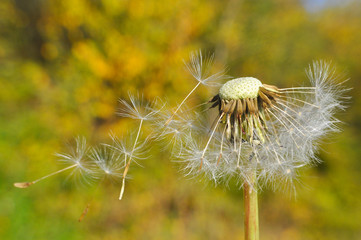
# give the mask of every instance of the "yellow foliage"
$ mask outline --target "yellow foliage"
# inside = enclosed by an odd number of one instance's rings
[[[76,57],[80,60],[86,63],[84,64],[88,65],[90,69],[95,75],[96,77],[103,78],[108,78],[112,76],[113,74],[111,66],[108,65],[107,62],[92,42],[79,42],[74,45],[73,52]]]
[[[127,99],[128,92],[144,94],[147,101],[159,97],[175,105],[197,84],[184,69],[182,60],[187,59],[190,52],[199,49],[215,53],[216,70],[229,65],[229,75],[235,77],[254,76],[269,84],[292,86],[296,80],[298,85],[306,80],[303,70],[313,59],[326,58],[345,67],[353,92],[353,107],[344,115],[346,132],[340,132],[333,144],[323,148],[333,156],[321,152],[320,156],[325,163],[314,169],[310,178],[301,172],[300,181],[313,187],[301,190],[296,202],[278,193],[261,192],[261,239],[354,239],[359,238],[361,213],[358,201],[361,197],[357,188],[360,177],[357,171],[360,167],[360,104],[361,28],[361,7],[358,1],[313,13],[305,11],[301,1],[271,0],[258,1],[154,0],[104,0],[22,1],[2,0],[0,5],[0,182],[5,186],[11,186],[10,181],[45,172],[42,166],[47,165],[54,169],[58,167],[51,152],[61,152],[59,145],[78,135],[85,135],[93,142],[106,138],[110,130],[122,137],[136,129],[138,122],[116,117],[118,97]],[[7,239],[181,239],[242,239],[242,226],[241,193],[230,183],[230,190],[203,186],[197,179],[189,181],[178,173],[176,163],[169,162],[169,153],[163,149],[153,150],[149,152],[152,158],[139,162],[143,166],[132,169],[126,198],[118,203],[119,183],[100,185],[94,194],[94,203],[82,224],[73,224],[82,210],[78,206],[85,206],[90,198],[86,193],[54,180],[48,184],[54,189],[35,187],[28,191],[20,192],[4,187],[0,191],[8,200],[0,200],[0,210],[6,217],[0,216],[0,239]],[[195,106],[208,100],[212,90],[201,87],[186,103]],[[71,210],[61,206],[71,206],[75,198],[79,203]],[[66,179],[63,174],[57,179]]]

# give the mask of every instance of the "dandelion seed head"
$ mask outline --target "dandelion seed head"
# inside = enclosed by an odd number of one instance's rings
[[[316,155],[320,141],[327,133],[339,131],[339,121],[334,116],[336,111],[345,109],[344,102],[346,90],[340,82],[340,78],[335,74],[335,70],[327,63],[322,61],[317,61],[312,64],[306,72],[312,86],[306,86],[282,88],[262,83],[257,79],[248,77],[230,80],[220,87],[219,93],[210,100],[211,108],[218,108],[218,115],[211,126],[206,129],[200,128],[196,131],[191,131],[182,142],[183,146],[182,154],[176,157],[187,164],[185,168],[187,175],[204,174],[214,181],[230,179],[236,177],[242,186],[244,181],[250,184],[248,177],[249,172],[256,172],[258,181],[262,184],[277,187],[279,182],[292,184],[297,177],[297,170],[302,167],[311,165],[320,161]]]

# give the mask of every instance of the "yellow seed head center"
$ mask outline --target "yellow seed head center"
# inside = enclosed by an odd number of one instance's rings
[[[226,100],[233,100],[249,98],[257,98],[258,96],[259,89],[262,85],[261,81],[255,78],[251,77],[241,77],[243,78],[238,78],[231,80],[227,82],[220,88],[219,93],[220,98]]]

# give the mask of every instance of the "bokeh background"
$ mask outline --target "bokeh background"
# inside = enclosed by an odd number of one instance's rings
[[[67,0],[57,1],[35,0],[1,0],[0,8],[0,239],[243,239],[243,226],[242,191],[233,183],[215,186],[201,179],[186,179],[179,171],[180,166],[169,160],[169,152],[152,150],[152,157],[131,168],[123,201],[117,201],[120,187],[120,182],[106,182],[90,187],[79,186],[68,179],[66,173],[50,178],[27,189],[14,189],[13,182],[31,180],[62,168],[53,153],[64,151],[65,144],[75,136],[83,135],[93,144],[107,140],[109,130],[121,136],[137,124],[116,116],[119,98],[127,98],[128,91],[142,93],[146,99],[164,98],[175,107],[196,83],[185,70],[181,59],[187,59],[189,52],[199,49],[216,52],[216,69],[224,65],[229,67],[229,76],[254,76],[267,83],[282,86],[300,85],[307,82],[304,70],[314,59],[330,59],[343,75],[351,80],[346,84],[352,88],[349,109],[337,116],[343,121],[341,132],[325,139],[318,157],[324,161],[319,165],[301,171],[295,197],[286,191],[275,192],[266,189],[260,193],[260,219],[261,239],[361,239],[361,136],[361,85],[361,1],[241,0],[177,0],[173,1],[157,0]],[[190,106],[201,103],[210,97],[212,90],[201,87],[189,102]],[[89,212],[79,224],[78,219],[89,202]]]

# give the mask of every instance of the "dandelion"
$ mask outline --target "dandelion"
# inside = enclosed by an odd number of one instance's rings
[[[81,177],[86,181],[84,182],[89,182],[90,178],[89,178],[93,173],[93,165],[87,157],[88,149],[86,142],[86,139],[82,137],[79,137],[75,139],[76,144],[74,148],[70,148],[70,153],[57,153],[56,156],[58,156],[60,161],[65,163],[70,166],[64,168],[42,177],[36,180],[29,182],[14,183],[14,186],[20,188],[26,188],[40,181],[52,176],[68,170],[72,169],[70,176],[76,176]]]
[[[217,108],[218,114],[212,127],[208,130],[209,135],[197,164],[201,171],[204,158],[216,151],[221,158],[228,160],[230,153],[234,154],[237,158],[232,167],[239,169],[246,165],[249,167],[253,161],[245,161],[244,154],[251,152],[257,168],[266,166],[270,169],[292,159],[301,165],[306,165],[317,160],[314,155],[315,147],[314,142],[328,132],[337,131],[338,120],[332,117],[336,110],[344,109],[342,96],[348,89],[343,89],[341,84],[336,84],[337,77],[333,71],[326,62],[316,62],[306,71],[313,86],[307,87],[281,88],[261,83],[258,79],[249,77],[233,79],[227,82],[220,88],[219,93],[210,100],[211,108]],[[194,141],[194,137],[183,142]],[[191,149],[195,145],[189,145]],[[188,164],[194,164],[193,160]],[[228,151],[228,156],[224,154]],[[219,171],[219,167],[214,170]]]
[[[218,93],[209,102],[211,108],[217,108],[217,115],[213,125],[207,130],[198,135],[193,134],[183,140],[183,152],[177,158],[186,163],[185,171],[187,175],[196,175],[202,173],[216,182],[221,179],[239,178],[240,185],[244,187],[245,206],[245,219],[246,239],[258,239],[258,221],[257,190],[263,186],[261,184],[278,186],[280,180],[291,183],[297,176],[297,170],[302,167],[319,161],[315,155],[317,148],[317,142],[325,133],[337,131],[338,120],[333,116],[337,110],[344,109],[343,102],[343,96],[346,91],[338,81],[339,79],[334,70],[325,62],[319,61],[313,63],[306,72],[312,86],[283,88],[266,84],[253,77],[243,77],[230,80],[221,86]]]

